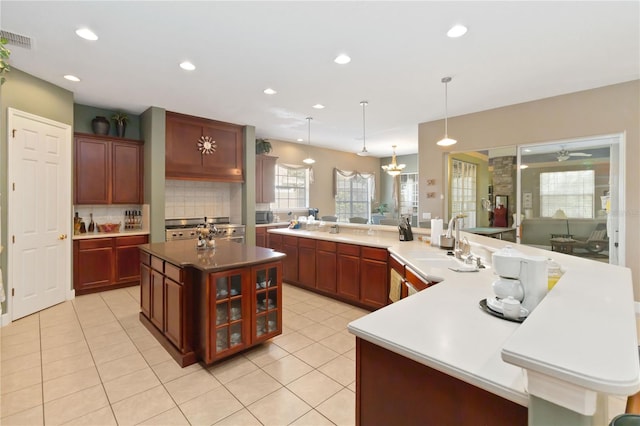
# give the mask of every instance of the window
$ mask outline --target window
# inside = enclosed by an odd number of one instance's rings
[[[304,208],[308,207],[309,169],[301,166],[300,167],[277,164],[276,167],[275,192],[275,203],[271,204],[274,210],[286,210],[296,208]]]
[[[336,193],[335,198],[336,205],[335,210],[338,221],[348,222],[350,217],[359,217],[370,218],[371,205],[371,201],[373,190],[373,176],[350,172],[341,172],[336,169],[335,174]]]
[[[581,170],[577,171],[552,172],[540,173],[540,217],[552,217],[558,210],[562,210],[568,218],[593,218],[594,212],[595,174],[593,170]]]
[[[451,212],[452,216],[460,213],[466,216],[464,220],[465,227],[470,228],[476,227],[476,208],[477,204],[476,189],[476,183],[477,167],[475,164],[462,161],[456,159],[452,159],[451,194]]]
[[[406,215],[417,216],[418,208],[418,173],[404,173],[400,175],[400,210],[401,214]]]

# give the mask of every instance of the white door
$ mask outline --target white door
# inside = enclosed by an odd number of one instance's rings
[[[12,321],[64,301],[68,290],[70,295],[71,214],[71,184],[70,175],[71,129],[68,125],[9,108],[8,113],[8,244],[8,283],[9,309]]]

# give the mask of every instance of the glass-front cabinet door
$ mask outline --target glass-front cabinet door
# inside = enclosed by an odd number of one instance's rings
[[[253,292],[253,300],[255,308],[255,319],[252,323],[252,333],[253,341],[262,341],[272,337],[281,333],[282,329],[282,311],[281,306],[282,300],[281,277],[282,271],[281,262],[259,265],[252,268],[252,280],[251,285]]]
[[[213,308],[211,318],[215,339],[212,339],[212,353],[216,353],[213,358],[217,358],[242,349],[251,343],[250,334],[250,325],[251,313],[249,307],[251,294],[248,290],[248,271],[240,270],[234,270],[211,274],[210,281],[212,288],[212,302]]]

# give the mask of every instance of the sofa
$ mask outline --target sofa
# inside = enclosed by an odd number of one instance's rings
[[[601,244],[597,247],[603,247],[603,243],[608,240],[606,233],[606,219],[581,219],[573,218],[565,219],[543,218],[531,218],[522,220],[521,227],[521,243],[549,250],[553,247],[551,240],[553,237],[570,239],[577,241],[576,247],[592,248],[596,246],[587,244],[588,241],[597,241]]]

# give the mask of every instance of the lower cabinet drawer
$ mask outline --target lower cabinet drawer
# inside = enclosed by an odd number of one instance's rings
[[[171,279],[177,283],[183,283],[182,270],[174,265],[167,262],[166,261],[164,266],[165,268],[164,272],[167,277]]]
[[[164,272],[164,261],[161,259],[157,257],[153,256],[151,256],[151,264],[152,268],[160,272]]]

